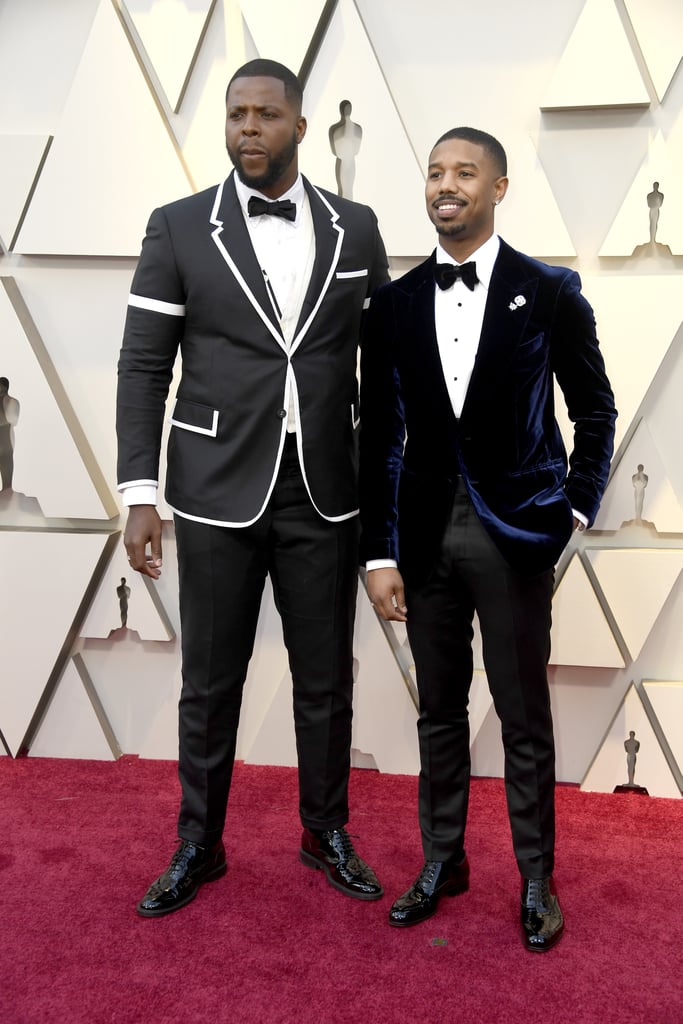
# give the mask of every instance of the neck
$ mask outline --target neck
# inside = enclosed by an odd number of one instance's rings
[[[486,236],[478,239],[460,239],[454,236],[449,236],[439,235],[439,243],[446,253],[459,264],[466,262],[479,248],[493,236],[493,231]]]

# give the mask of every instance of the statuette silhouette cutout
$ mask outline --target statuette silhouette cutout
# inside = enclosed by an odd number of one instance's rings
[[[119,599],[119,603],[121,622],[121,627],[125,628],[127,624],[128,610],[128,603],[131,591],[130,587],[126,585],[126,578],[122,576],[120,585],[116,588],[116,592]]]
[[[332,151],[336,157],[335,172],[339,196],[352,200],[353,187],[356,169],[356,163],[355,159],[359,152],[362,139],[362,127],[351,120],[352,103],[344,99],[339,106],[341,117],[340,121],[332,125],[329,130],[329,138]]]
[[[5,377],[0,377],[0,471],[1,485],[0,490],[11,492],[13,483],[15,438],[14,429],[18,422],[20,410],[19,402],[9,394],[9,380]]]
[[[635,518],[638,523],[642,522],[642,516],[645,490],[649,478],[644,472],[644,466],[638,463],[637,471],[632,477],[632,481],[635,492]]]
[[[656,233],[659,219],[660,209],[664,200],[664,195],[659,190],[659,182],[655,181],[653,184],[653,191],[647,194],[647,203],[649,211],[649,240],[651,245],[655,244]]]
[[[648,521],[643,518],[643,511],[645,492],[649,479],[648,475],[644,472],[644,468],[643,464],[638,464],[636,473],[632,475],[632,483],[634,490],[635,512],[635,518],[622,522],[622,527],[627,526],[633,526],[646,527],[652,529],[656,529],[654,523]]]
[[[672,258],[671,246],[656,240],[660,217],[660,212],[664,202],[664,195],[660,190],[658,181],[654,180],[652,190],[646,194],[646,200],[648,211],[648,230],[649,240],[635,246],[631,255],[647,259]]]
[[[635,770],[637,758],[637,754],[640,749],[640,743],[635,737],[635,732],[631,730],[629,733],[629,738],[623,743],[627,754],[628,785],[634,785]]]
[[[628,781],[626,784],[615,787],[614,793],[634,792],[643,795],[649,795],[647,789],[641,786],[635,784],[635,774],[637,755],[640,750],[640,743],[637,739],[634,731],[630,729],[628,739],[624,741],[624,747],[626,754]]]

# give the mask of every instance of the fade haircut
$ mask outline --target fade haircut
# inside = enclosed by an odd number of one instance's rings
[[[438,139],[433,148],[445,141],[453,139],[460,139],[482,147],[493,162],[500,176],[507,176],[507,160],[504,148],[496,138],[486,132],[469,127],[462,126],[452,129],[445,133]]]
[[[264,77],[275,78],[283,83],[286,98],[299,115],[301,114],[303,99],[303,90],[298,78],[289,68],[273,60],[259,58],[247,62],[234,73],[228,84],[226,92],[226,103],[230,88],[236,79],[251,77]]]

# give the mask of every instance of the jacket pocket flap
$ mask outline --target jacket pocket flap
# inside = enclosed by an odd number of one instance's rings
[[[219,412],[211,407],[185,400],[177,399],[170,420],[173,426],[214,437],[216,437],[218,424]]]

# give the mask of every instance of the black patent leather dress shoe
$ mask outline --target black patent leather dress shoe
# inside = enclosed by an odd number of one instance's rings
[[[383,889],[373,871],[357,854],[353,846],[351,839],[345,829],[341,828],[323,832],[319,834],[307,829],[303,830],[300,853],[300,860],[309,867],[323,870],[332,886],[349,896],[363,900],[377,900],[383,895]]]
[[[396,927],[407,927],[421,922],[432,916],[437,910],[439,901],[442,896],[453,896],[466,892],[469,887],[470,866],[466,856],[456,862],[455,857],[445,861],[426,861],[415,883],[401,896],[395,901],[389,913],[389,924]]]
[[[168,868],[151,886],[137,907],[137,912],[143,917],[157,917],[173,912],[188,904],[195,897],[202,883],[224,876],[227,870],[225,850],[222,840],[210,847],[203,847],[186,840],[181,840]]]
[[[523,879],[521,902],[521,920],[524,945],[531,951],[544,952],[553,947],[562,935],[564,928],[564,920],[551,878]]]

